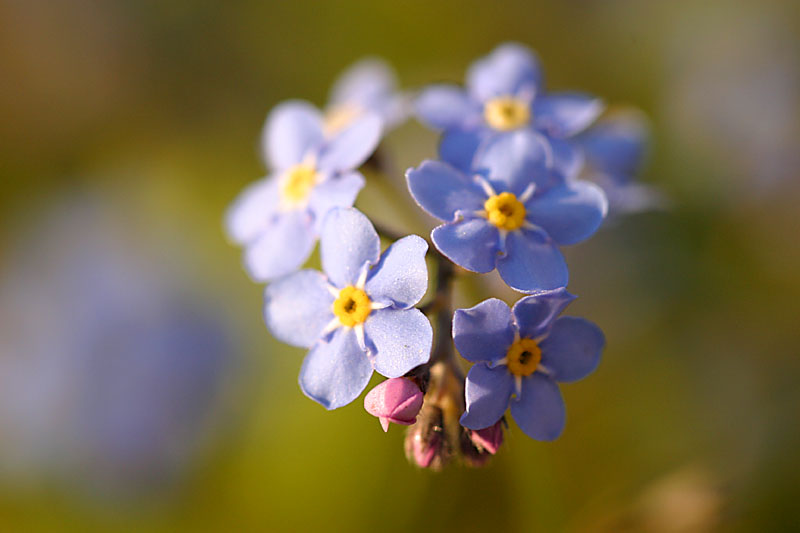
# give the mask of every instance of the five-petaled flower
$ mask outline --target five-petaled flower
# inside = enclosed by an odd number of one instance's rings
[[[542,75],[538,60],[532,51],[519,44],[509,43],[500,46],[487,56],[476,61],[468,70],[465,89],[451,84],[434,85],[424,90],[416,100],[416,111],[420,119],[430,126],[443,131],[440,147],[440,158],[465,171],[471,170],[474,156],[489,146],[496,145],[496,149],[505,150],[514,142],[511,132],[527,131],[542,138],[545,142],[556,169],[564,176],[575,176],[581,165],[580,151],[571,138],[586,128],[598,117],[604,107],[601,101],[589,95],[573,92],[545,93]]]
[[[523,292],[553,289],[566,286],[568,279],[567,267],[558,246],[577,243],[595,232],[606,214],[607,202],[601,189],[588,181],[563,179],[548,168],[544,145],[535,137],[527,134],[513,136],[515,142],[505,147],[493,145],[476,160],[477,173],[469,175],[446,163],[428,160],[406,173],[409,189],[416,202],[428,213],[446,222],[433,230],[432,239],[437,249],[455,263],[471,271],[485,273],[496,268],[503,279],[511,288]]]
[[[300,386],[305,394],[328,409],[338,408],[351,402],[364,390],[374,370],[389,378],[399,377],[429,360],[432,341],[432,328],[427,318],[414,306],[427,290],[428,277],[425,259],[428,244],[419,236],[411,235],[398,240],[381,254],[379,237],[369,220],[357,209],[335,208],[327,215],[322,227],[320,240],[321,260],[325,274],[312,270],[302,270],[279,280],[268,286],[265,292],[265,321],[275,337],[289,344],[310,348],[300,373]]]
[[[466,379],[466,411],[461,419],[462,426],[476,431],[492,426],[501,418],[509,406],[514,420],[529,437],[539,440],[553,440],[561,434],[565,421],[565,406],[556,382],[572,382],[583,378],[597,367],[604,344],[604,336],[597,326],[581,318],[569,317],[555,317],[575,298],[563,288],[529,296],[517,301],[512,310],[501,300],[489,299],[470,309],[458,309],[454,315],[453,336],[455,344],[462,356],[475,363]]]
[[[331,208],[351,206],[364,183],[362,175],[355,170],[374,152],[381,135],[381,120],[377,114],[366,111],[334,133],[327,132],[322,114],[308,102],[290,101],[279,105],[270,113],[264,129],[263,150],[274,171],[270,176],[255,183],[243,192],[228,213],[227,226],[231,238],[246,248],[245,265],[252,278],[258,281],[268,281],[297,270],[309,257],[317,240],[322,220]]]

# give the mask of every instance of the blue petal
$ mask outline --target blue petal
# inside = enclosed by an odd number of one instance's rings
[[[528,377],[523,379],[521,395],[511,401],[511,411],[513,418],[526,435],[534,439],[544,441],[550,441],[559,437],[565,425],[565,406],[558,385],[552,380],[537,372]]]
[[[553,289],[566,286],[568,279],[568,271],[563,256],[553,242],[548,239],[540,232],[525,230],[510,231],[506,238],[506,255],[497,258],[497,269],[502,278],[511,288],[521,292],[532,292]]]
[[[399,308],[408,308],[417,303],[424,295],[428,287],[428,273],[425,258],[428,247],[427,242],[419,236],[409,235],[393,243],[382,255],[378,264],[371,269],[366,283],[365,289],[371,300],[384,303],[390,303]]]
[[[664,209],[669,206],[669,202],[662,191],[652,186],[630,182],[630,177],[611,176],[603,174],[596,174],[591,177],[604,191],[608,199],[609,211],[613,214],[628,214],[653,209]]]
[[[602,119],[596,124],[581,134],[578,140],[582,146],[589,164],[596,169],[612,175],[629,177],[637,172],[643,161],[649,136],[646,118],[640,112],[632,110],[613,112]]]
[[[494,269],[499,247],[499,233],[497,229],[482,218],[475,218],[442,225],[434,229],[431,236],[434,244],[438,250],[456,264],[473,272],[485,273]]]
[[[467,74],[467,86],[472,97],[477,100],[483,102],[497,96],[510,95],[516,95],[522,90],[529,90],[540,91],[542,86],[542,75],[538,59],[530,49],[514,42],[498,46],[492,53],[477,61],[471,66]]]
[[[467,174],[471,174],[474,157],[482,140],[486,137],[486,133],[484,129],[477,128],[472,130],[452,129],[446,130],[441,137],[439,147],[439,156],[445,162],[450,164],[461,171]]]
[[[392,70],[384,60],[377,58],[365,58],[355,63],[342,73],[332,87],[329,100],[336,104],[355,104],[371,110],[373,104],[381,100],[395,91],[397,86],[396,78]]]
[[[361,112],[368,110],[378,113],[384,122],[384,128],[394,127],[406,119],[409,113],[409,98],[398,91],[395,73],[385,61],[379,58],[373,57],[358,61],[344,72],[334,85],[330,95],[330,101],[333,106],[351,106]]]
[[[514,341],[515,333],[511,318],[511,312],[507,304],[500,300],[492,298],[484,301],[469,309],[457,309],[454,314],[452,332],[455,345],[462,357],[472,362],[494,362],[505,357],[508,349]]]
[[[481,210],[486,199],[486,194],[480,186],[474,182],[472,178],[445,163],[436,161],[426,160],[419,167],[409,169],[406,173],[407,183],[411,194],[414,199],[425,211],[442,220],[449,221],[454,220],[458,210],[471,212]]]
[[[536,127],[545,131],[551,136],[562,138],[573,136],[591,125],[603,111],[604,105],[601,100],[586,94],[565,92],[563,93],[553,93],[541,96],[534,100],[533,116]]]
[[[262,140],[265,157],[273,169],[285,169],[301,162],[307,154],[316,150],[321,144],[323,140],[322,118],[320,113],[314,106],[307,102],[298,100],[292,100],[280,104],[274,108],[267,118]]]
[[[300,268],[310,255],[316,242],[317,236],[312,217],[308,211],[300,209],[278,214],[260,236],[249,244],[245,252],[245,265],[251,277],[257,281],[267,281],[290,273]]]
[[[376,113],[368,112],[362,114],[343,130],[337,133],[323,145],[320,151],[318,162],[318,167],[323,170],[333,172],[342,172],[359,167],[375,150],[381,138],[382,121]]]
[[[254,239],[269,226],[271,220],[275,215],[280,199],[277,177],[273,176],[260,180],[246,188],[239,196],[229,210],[226,217],[226,227],[231,239],[240,244],[246,244]]]
[[[538,187],[546,187],[551,185],[553,177],[548,167],[552,164],[552,156],[548,142],[542,135],[530,129],[523,129],[510,132],[495,134],[483,143],[475,157],[474,168],[487,171],[490,182],[499,189],[509,191],[517,195],[521,195],[532,182]]]
[[[293,346],[310,347],[318,341],[324,329],[334,318],[332,311],[333,297],[329,291],[327,281],[321,273],[313,270],[302,270],[276,281],[267,287],[265,292],[264,316],[268,329],[278,339]]]
[[[560,139],[551,137],[548,139],[553,157],[553,168],[560,178],[564,180],[576,179],[583,167],[584,163],[583,153],[572,140]]]
[[[363,391],[370,379],[373,370],[366,353],[358,344],[355,332],[349,328],[341,328],[334,333],[330,343],[320,341],[309,352],[304,361],[300,372],[299,383],[304,394],[330,410],[349,404]]]
[[[605,344],[605,338],[599,327],[585,319],[573,317],[562,317],[555,321],[546,339],[541,342],[542,356],[541,364],[546,367],[553,379],[560,382],[571,382],[579,380],[588,375],[596,368],[599,363],[601,354]]]
[[[313,213],[317,229],[321,231],[322,223],[330,210],[336,207],[351,207],[359,192],[363,188],[365,181],[362,175],[356,171],[352,171],[335,178],[329,179],[318,185],[312,191],[309,200],[309,207]]]
[[[608,205],[606,197],[602,190],[596,185],[586,181],[574,181],[553,188],[539,196],[535,196],[526,204],[527,220],[544,229],[551,238],[561,245],[575,244],[591,236],[599,227],[607,212]]]
[[[460,420],[461,425],[469,429],[477,430],[492,426],[501,418],[508,407],[514,385],[514,379],[505,366],[491,369],[483,363],[478,363],[471,368],[466,379],[465,387],[466,409]]]
[[[415,109],[419,119],[430,127],[437,129],[445,129],[457,127],[473,121],[480,111],[478,105],[470,99],[462,88],[454,85],[434,85],[423,90],[415,101]]]
[[[536,339],[543,335],[549,328],[552,322],[575,297],[564,288],[539,293],[520,299],[514,306],[512,311],[521,336],[527,338]]]
[[[429,361],[432,344],[432,329],[430,323],[423,313],[416,309],[399,310],[390,308],[372,311],[364,325],[367,344],[374,352],[374,360],[375,370],[388,378],[400,377],[416,367]]]
[[[353,208],[335,208],[328,213],[324,221],[321,234],[321,258],[323,269],[335,287],[342,288],[349,285],[355,285],[362,270],[369,263],[374,264],[378,259],[380,251],[380,241],[375,229],[365,215]]]

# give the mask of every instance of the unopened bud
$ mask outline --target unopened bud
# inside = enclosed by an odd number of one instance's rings
[[[503,418],[491,426],[480,430],[470,430],[470,436],[471,440],[476,447],[480,450],[484,450],[490,454],[495,454],[503,442]]]
[[[425,408],[417,423],[408,430],[405,442],[405,450],[408,460],[422,468],[428,468],[438,471],[449,461],[451,455],[442,424],[442,412],[437,408]]]
[[[411,425],[415,423],[417,415],[423,403],[423,393],[414,382],[406,378],[392,378],[382,382],[370,391],[366,396],[364,402],[365,410],[379,419],[384,431],[388,431],[389,422],[404,425]]]

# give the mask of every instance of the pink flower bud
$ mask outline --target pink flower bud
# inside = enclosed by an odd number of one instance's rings
[[[475,430],[471,431],[470,437],[473,443],[478,449],[482,449],[491,454],[495,454],[503,442],[503,430],[502,426],[503,422],[502,419],[492,426],[479,430]]]
[[[432,468],[435,470],[441,470],[443,463],[441,456],[442,450],[444,442],[440,433],[432,433],[427,441],[423,439],[421,434],[417,433],[412,436],[410,442],[406,445],[411,448],[406,452],[414,462],[421,468]]]
[[[423,403],[423,394],[417,385],[409,379],[403,378],[391,378],[379,384],[366,395],[364,402],[365,409],[371,414],[379,418],[384,431],[388,431],[389,422],[405,425],[413,425],[416,421],[416,417]]]

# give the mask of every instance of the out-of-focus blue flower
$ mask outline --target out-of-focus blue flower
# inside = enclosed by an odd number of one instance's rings
[[[475,161],[481,173],[469,175],[446,163],[428,160],[406,172],[410,194],[426,212],[446,222],[433,230],[432,239],[437,249],[454,262],[471,271],[485,273],[496,268],[503,279],[511,288],[525,293],[566,286],[568,279],[567,267],[558,246],[577,243],[595,232],[606,214],[607,202],[601,188],[586,181],[561,179],[546,168],[545,146],[536,134],[524,130],[507,135],[512,142],[490,143]]]
[[[605,342],[602,332],[596,325],[581,318],[569,317],[555,318],[575,298],[563,288],[526,297],[518,301],[512,309],[498,299],[489,299],[470,309],[458,309],[454,314],[453,335],[455,344],[461,355],[475,364],[466,377],[466,411],[461,418],[461,424],[468,429],[478,430],[493,426],[510,406],[512,417],[527,435],[538,440],[553,440],[561,434],[565,421],[565,407],[557,383],[581,380],[596,368]]]
[[[213,302],[189,294],[185,272],[177,280],[156,266],[165,263],[163,255],[131,246],[135,239],[119,227],[125,225],[89,202],[81,202],[51,219],[10,254],[0,287],[0,435],[0,479],[27,481],[48,477],[104,493],[126,493],[166,486],[180,475],[209,442],[216,415],[224,405],[225,387],[239,361],[226,324],[213,311]]]
[[[228,232],[232,239],[245,247],[245,266],[255,281],[267,281],[297,270],[309,257],[317,240],[322,219],[331,208],[338,206],[350,207],[364,184],[364,177],[355,170],[372,154],[381,137],[381,118],[373,112],[366,112],[350,122],[347,126],[330,134],[326,131],[322,113],[310,104],[302,101],[289,101],[277,106],[268,116],[263,135],[263,151],[273,171],[268,177],[252,185],[243,192],[229,211],[227,217]]]
[[[424,89],[416,101],[416,111],[421,120],[430,126],[444,131],[439,149],[441,158],[466,172],[472,168],[473,158],[487,142],[503,144],[513,142],[513,137],[508,134],[525,128],[545,138],[550,158],[559,172],[565,176],[575,176],[581,165],[580,152],[570,139],[591,124],[603,110],[603,102],[589,95],[573,92],[545,93],[542,73],[537,58],[531,50],[519,44],[508,43],[500,46],[487,56],[475,62],[468,70],[465,89],[455,85],[441,84]]]
[[[276,338],[289,344],[310,349],[300,372],[300,386],[305,394],[328,409],[334,409],[350,403],[364,390],[374,370],[389,378],[399,377],[429,360],[432,341],[432,329],[426,317],[414,307],[427,290],[426,242],[415,234],[396,241],[381,255],[379,237],[369,220],[356,209],[335,208],[327,216],[321,232],[321,257],[324,274],[313,270],[303,270],[276,281],[267,287],[265,294],[265,321]]]
[[[634,109],[619,109],[608,114],[576,138],[586,157],[584,175],[602,187],[609,201],[609,212],[616,214],[630,213],[651,209],[663,204],[663,199],[660,193],[651,187],[636,182],[636,176],[640,171],[646,154],[649,137],[649,131],[646,118],[642,113]]]
[[[406,120],[410,111],[409,99],[407,95],[399,91],[396,77],[391,67],[381,58],[366,58],[355,63],[342,74],[332,87],[325,113],[325,124],[328,132],[343,128],[367,112],[377,113],[382,119],[386,130],[396,127]]]

